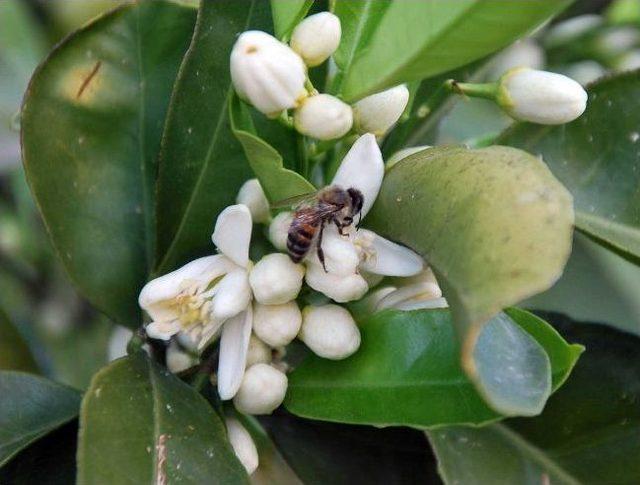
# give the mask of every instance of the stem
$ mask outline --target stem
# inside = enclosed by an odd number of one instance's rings
[[[309,77],[307,77],[305,81],[305,82],[304,86],[307,90],[310,96],[314,96],[318,94],[318,91],[316,90]]]
[[[146,333],[142,325],[132,336],[127,345],[127,354],[131,355],[136,353],[142,351],[142,347],[145,343],[146,339]]]
[[[286,110],[283,110],[279,116],[276,119],[278,122],[287,128],[293,130],[294,128],[293,117],[289,116]]]
[[[486,99],[495,100],[498,92],[498,83],[460,83],[452,79],[445,82],[445,88],[451,92],[457,94],[466,95],[472,97],[484,98]]]

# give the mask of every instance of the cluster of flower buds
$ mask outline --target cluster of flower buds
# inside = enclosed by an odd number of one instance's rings
[[[408,89],[403,85],[372,95],[357,102],[353,107],[335,96],[318,92],[312,87],[307,75],[307,69],[320,65],[328,59],[338,48],[341,36],[341,25],[338,17],[328,11],[308,16],[293,29],[289,45],[262,31],[247,31],[240,35],[231,53],[231,77],[237,94],[267,116],[274,118],[289,110],[293,110],[293,126],[300,133],[319,140],[338,139],[353,131],[357,133],[372,133],[381,137],[396,123],[404,111],[409,99]]]

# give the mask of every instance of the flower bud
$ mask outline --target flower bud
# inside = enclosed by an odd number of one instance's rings
[[[523,68],[519,68],[508,71],[499,80],[497,103],[512,117],[517,120],[550,125],[567,123],[579,117],[586,110],[587,94],[580,84],[573,80],[560,74]]]
[[[269,225],[268,238],[275,248],[281,251],[287,251],[287,240],[289,228],[293,219],[293,214],[290,212],[281,212],[274,217]]]
[[[341,26],[339,18],[335,15],[329,12],[322,12],[317,14],[309,16],[297,25],[293,31],[290,42],[292,49],[298,53],[309,67],[313,67],[322,64],[337,49],[340,42],[341,34]]]
[[[640,68],[640,49],[633,49],[620,57],[620,58],[616,60],[615,65],[616,69],[623,71],[635,70]]]
[[[127,328],[119,325],[115,325],[108,342],[107,353],[108,361],[112,361],[127,355],[127,346],[129,341],[133,335],[133,332]]]
[[[606,70],[602,65],[595,61],[591,60],[584,60],[582,61],[576,62],[569,65],[562,69],[562,73],[572,79],[584,86],[598,79],[606,74]]]
[[[580,15],[558,23],[552,26],[547,33],[544,40],[545,46],[548,48],[556,47],[574,42],[598,28],[604,22],[601,16],[593,14],[586,14]]]
[[[255,364],[246,371],[239,389],[233,400],[235,406],[238,411],[247,414],[271,414],[283,401],[287,390],[288,382],[286,375],[278,370],[267,364]]]
[[[280,347],[289,344],[296,336],[300,329],[302,321],[302,316],[297,304],[294,300],[281,305],[262,305],[258,303],[254,305],[254,311],[253,330],[260,339],[272,347]]]
[[[409,98],[409,92],[405,84],[371,95],[360,100],[353,106],[354,122],[357,130],[361,133],[372,133],[378,136],[384,135],[398,120],[406,108]]]
[[[490,67],[492,73],[490,77],[494,79],[499,77],[508,70],[518,67],[527,67],[533,69],[540,69],[544,68],[545,62],[545,52],[533,39],[524,39],[513,44],[498,55],[491,63]]]
[[[280,253],[274,253],[265,256],[255,265],[250,274],[249,280],[255,299],[260,303],[266,305],[274,305],[283,304],[295,299],[300,291],[304,274],[304,266],[293,263],[287,255]]]
[[[260,363],[270,364],[272,357],[272,351],[264,342],[254,335],[252,334],[250,338],[246,361],[246,368],[248,368],[255,364]]]
[[[245,182],[240,189],[236,198],[236,204],[242,204],[248,207],[254,223],[268,223],[270,219],[270,206],[265,194],[258,179],[253,178]]]
[[[307,306],[303,311],[303,322],[299,337],[314,353],[321,357],[334,360],[344,359],[356,352],[360,345],[361,339],[359,330],[351,314],[345,309],[337,305],[330,304],[319,306]]]
[[[166,356],[166,364],[169,371],[173,373],[179,373],[193,366],[197,363],[197,359],[192,355],[182,350],[176,342],[171,342],[167,349]]]
[[[302,101],[301,106],[294,111],[294,125],[297,131],[305,135],[321,140],[329,140],[339,138],[348,133],[352,126],[353,122],[352,110],[350,106],[333,96],[326,94],[321,94],[309,97]]]
[[[257,468],[259,464],[259,459],[256,446],[250,434],[238,420],[234,418],[226,418],[225,421],[229,441],[237,458],[245,468],[250,476]]]
[[[271,117],[275,117],[283,110],[296,107],[307,94],[304,84],[306,79],[306,67],[299,55],[286,45],[267,33],[259,31],[247,31],[240,35],[233,48],[230,60],[231,77],[236,91],[240,97],[248,101],[258,110]]]
[[[312,263],[307,266],[306,279],[307,284],[313,289],[322,293],[336,302],[343,303],[358,300],[364,296],[368,290],[368,285],[365,279],[359,274],[354,273],[349,275],[332,274],[331,272],[325,272],[321,265]]]

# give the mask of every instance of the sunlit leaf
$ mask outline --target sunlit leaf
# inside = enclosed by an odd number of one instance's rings
[[[282,40],[288,40],[293,29],[305,16],[312,5],[314,0],[271,0],[271,6],[275,31],[277,37]]]

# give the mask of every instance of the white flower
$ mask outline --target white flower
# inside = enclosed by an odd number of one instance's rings
[[[253,292],[255,298],[259,303],[267,305],[274,305],[283,304],[296,298],[301,288],[304,275],[304,266],[293,263],[290,258],[283,254],[279,253],[274,253],[263,257],[254,267],[250,275],[249,279]]]
[[[240,35],[233,48],[230,60],[231,78],[235,89],[239,96],[248,101],[258,110],[271,117],[277,116],[281,111],[296,107],[307,94],[304,86],[306,78],[306,67],[301,57],[289,47],[267,33],[259,31],[247,31]]]
[[[388,170],[397,163],[403,159],[415,153],[417,153],[426,149],[431,148],[431,146],[427,145],[422,145],[424,146],[409,147],[399,150],[392,154],[389,158],[386,163],[386,170]]]
[[[179,373],[197,364],[198,359],[191,354],[182,350],[176,341],[171,341],[166,352],[166,364],[169,371],[173,373]]]
[[[343,359],[355,353],[360,346],[361,338],[359,330],[351,314],[345,309],[337,305],[330,304],[319,306],[306,306],[303,311],[303,322],[299,337],[315,354],[324,358],[335,360]]]
[[[246,470],[250,476],[257,468],[259,464],[259,459],[256,446],[250,434],[237,419],[226,417],[225,422],[229,441],[236,456]]]
[[[250,339],[246,362],[246,367],[248,368],[257,363],[264,363],[269,364],[272,360],[272,350],[262,341],[256,335],[252,334]],[[254,324],[255,322],[255,311],[254,313]]]
[[[236,204],[242,204],[248,207],[254,223],[267,223],[271,220],[270,211],[270,206],[259,180],[255,178],[245,182],[240,189],[236,198]]]
[[[409,91],[404,84],[366,97],[355,103],[353,107],[354,119],[354,123],[357,130],[361,133],[372,133],[378,136],[384,135],[398,120],[406,108],[409,98]]]
[[[337,48],[340,42],[341,34],[341,26],[339,18],[335,15],[329,12],[322,12],[317,14],[309,16],[297,25],[293,31],[290,42],[292,49],[298,53],[309,67],[313,67],[322,64]]]
[[[539,71],[526,68],[519,68],[506,72],[499,81],[497,102],[509,115],[518,120],[542,124],[562,124],[572,121],[581,115],[586,108],[587,94],[579,83],[563,75],[544,71]]]
[[[575,41],[599,27],[603,23],[603,19],[600,15],[590,14],[586,14],[571,18],[553,25],[549,30],[545,37],[545,44],[548,48],[568,44]]]
[[[286,375],[270,365],[260,363],[252,366],[245,373],[239,390],[233,400],[235,406],[238,411],[247,414],[271,414],[283,401],[286,393],[288,382]]]
[[[225,208],[218,217],[212,238],[220,254],[196,259],[175,271],[150,281],[142,290],[139,297],[139,304],[153,320],[145,327],[149,337],[167,340],[179,332],[184,339],[193,342],[198,349],[202,349],[221,331],[220,354],[218,372],[218,390],[222,399],[230,399],[238,389],[244,371],[252,321],[252,294],[248,276],[251,266],[248,255],[252,226],[251,214],[245,205],[236,205]]]
[[[287,345],[295,338],[299,331],[302,321],[302,316],[297,304],[294,300],[287,303],[279,305],[264,305],[257,303],[254,306],[254,315],[253,330],[258,337],[267,344],[272,347],[281,347]]]
[[[494,79],[499,77],[508,70],[518,67],[527,67],[533,69],[540,69],[544,68],[545,62],[545,52],[533,39],[524,39],[513,44],[502,52],[492,61],[490,66],[492,74],[490,78]]]
[[[309,286],[338,302],[345,302],[359,299],[367,292],[368,286],[360,271],[365,271],[384,276],[409,276],[419,273],[423,268],[423,261],[421,257],[408,248],[391,242],[370,231],[353,227],[345,228],[344,235],[340,235],[335,224],[325,225],[322,243],[325,259],[326,273],[318,258],[316,248],[312,246],[305,260],[307,266],[306,281]],[[384,163],[374,135],[367,134],[358,138],[343,160],[331,184],[346,188],[356,188],[362,193],[364,200],[361,214],[364,218],[372,206],[379,192],[384,174]],[[287,216],[279,215],[270,226],[270,239],[279,245],[286,240],[288,227],[285,223]]]
[[[293,219],[293,213],[284,211],[278,214],[273,218],[269,226],[268,235],[269,240],[279,251],[287,251],[287,240],[289,227]]]
[[[378,311],[390,308],[408,311],[418,309],[444,308],[448,306],[447,302],[442,296],[442,292],[431,269],[427,269],[412,277],[400,280],[398,286],[379,290],[378,298],[372,311]]]
[[[328,140],[340,138],[350,131],[353,123],[353,117],[351,107],[337,98],[327,94],[321,94],[309,97],[302,101],[300,106],[294,111],[294,125],[297,131],[305,135],[321,140]]]

